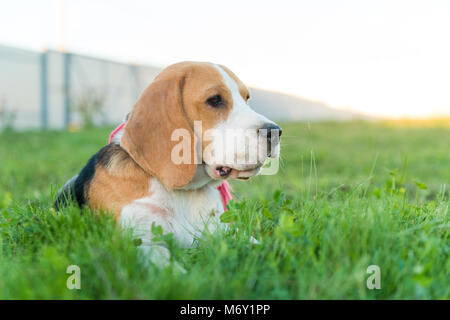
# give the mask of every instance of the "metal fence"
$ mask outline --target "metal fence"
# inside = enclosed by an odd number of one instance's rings
[[[141,92],[155,77],[161,69],[141,65],[125,64],[72,53],[66,53],[54,51],[37,52],[8,47],[0,45],[0,118],[4,119],[9,117],[10,125],[18,129],[29,128],[48,128],[57,129],[79,124],[89,117],[96,124],[114,124],[120,122],[131,109]],[[98,107],[97,113],[91,114],[94,107]]]
[[[120,63],[77,54],[54,51],[37,52],[13,48],[0,45],[0,129],[6,126],[11,126],[17,129],[39,128],[60,129],[75,125],[86,124],[88,119],[94,125],[118,124],[132,108],[140,94],[162,69],[154,67]],[[330,108],[324,103],[262,89],[250,88],[252,97],[249,103],[254,110],[273,120],[293,121],[371,119],[363,114]]]

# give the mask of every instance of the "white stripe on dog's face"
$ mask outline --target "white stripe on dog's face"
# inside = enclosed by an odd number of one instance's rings
[[[225,84],[231,92],[233,103],[233,107],[226,121],[222,124],[224,128],[231,129],[257,129],[261,127],[266,124],[276,124],[262,115],[257,113],[249,107],[247,103],[240,94],[239,89],[237,84],[224,69],[217,65],[213,65],[217,68],[221,75]]]
[[[204,155],[204,161],[208,165],[207,172],[213,176],[217,176],[213,171],[218,165],[227,166],[235,169],[229,177],[234,178],[240,177],[245,178],[258,174],[267,157],[267,144],[266,139],[258,138],[258,129],[271,124],[276,125],[275,123],[262,115],[252,110],[240,93],[238,84],[223,68],[218,65],[214,65],[217,69],[222,77],[225,85],[231,93],[232,101],[232,108],[226,120],[217,125],[212,131],[210,147],[214,156],[213,158],[207,151]],[[275,148],[272,158],[278,156],[279,150],[279,143]]]

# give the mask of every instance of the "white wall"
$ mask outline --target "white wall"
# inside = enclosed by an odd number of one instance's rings
[[[75,109],[75,105],[79,98],[93,93],[101,96],[104,103],[104,114],[95,118],[95,123],[103,125],[120,123],[125,116],[132,108],[142,91],[155,77],[159,73],[160,69],[147,66],[137,66],[110,61],[74,54],[70,54],[68,63],[66,54],[54,51],[48,51],[46,63],[47,77],[47,102],[48,128],[59,129],[66,127],[65,97],[66,93],[66,79],[68,79],[69,87],[69,97],[71,104],[70,123],[81,124],[81,118]],[[13,126],[18,129],[37,128],[42,127],[42,105],[41,101],[42,87],[41,77],[42,67],[42,53],[0,46],[0,101],[4,100],[9,110],[13,110],[17,114]],[[65,63],[69,64],[69,74],[66,78]]]
[[[0,46],[0,108],[6,109],[15,113],[15,117],[14,126],[18,128],[34,128],[39,127],[41,123],[40,119],[41,115],[40,110],[40,54],[36,52],[27,51]]]

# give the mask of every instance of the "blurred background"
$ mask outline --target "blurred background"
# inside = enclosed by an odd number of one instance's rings
[[[169,0],[0,0],[0,299],[398,299],[450,299],[449,273],[450,199],[450,0],[270,0],[175,1]],[[189,271],[177,276],[173,268],[156,270],[138,258],[135,241],[119,232],[109,216],[69,208],[56,215],[53,205],[57,192],[107,141],[112,129],[122,121],[144,89],[165,66],[184,60],[210,61],[228,66],[251,88],[251,106],[283,126],[279,172],[275,175],[254,177],[250,182],[231,181],[234,198],[222,220],[231,222],[229,231],[197,241],[199,245],[186,251],[166,241],[173,257]],[[83,290],[67,290],[67,265],[81,266]],[[381,266],[382,290],[367,290],[367,269],[371,265]],[[249,250],[249,234],[262,242]],[[174,238],[153,234],[164,241]]]
[[[434,118],[450,117],[450,2],[446,0],[415,1],[411,0],[347,1],[321,0],[313,1],[168,1],[108,0],[20,0],[10,1],[0,0],[0,126],[20,129],[76,127],[82,125],[113,125],[119,123],[131,108],[141,92],[166,65],[185,60],[210,61],[226,65],[251,87],[253,108],[275,120],[320,120]]]

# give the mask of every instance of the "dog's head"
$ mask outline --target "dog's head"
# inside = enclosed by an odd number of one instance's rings
[[[209,179],[220,180],[230,178],[246,179],[259,173],[267,157],[277,158],[279,154],[279,137],[282,131],[276,124],[251,109],[248,104],[250,96],[248,88],[226,67],[209,63],[197,62],[183,62],[170,66],[162,71],[143,93],[134,107],[127,121],[120,144],[144,170],[157,178],[168,188],[182,188],[189,184],[196,175],[198,165],[202,165]]]

